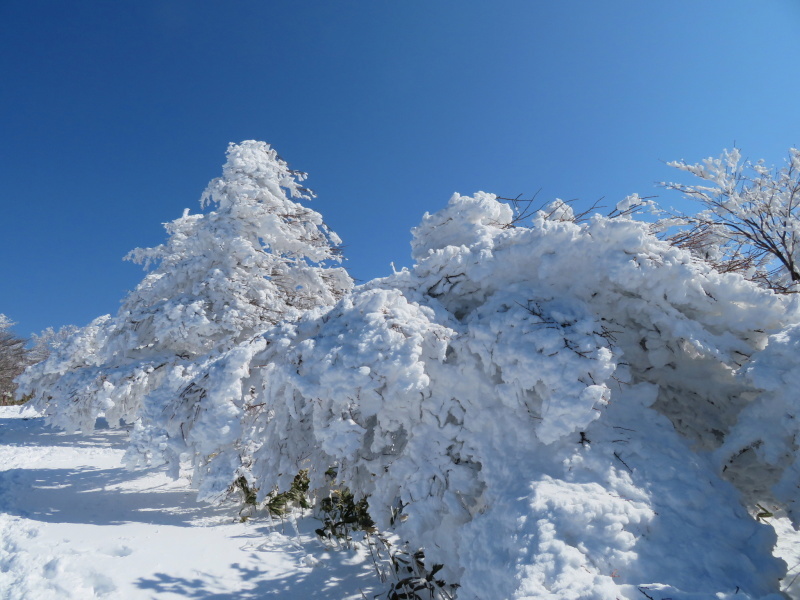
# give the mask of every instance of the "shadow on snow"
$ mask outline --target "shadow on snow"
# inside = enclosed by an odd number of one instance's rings
[[[154,482],[137,482],[155,475],[156,469],[129,471],[123,467],[99,468],[89,466],[76,468],[14,468],[0,471],[0,512],[42,522],[111,525],[134,522],[162,525],[188,526],[198,518],[235,515],[231,508],[215,508],[196,502],[196,492],[186,488],[176,489],[168,484],[165,478],[163,484],[154,486]],[[122,450],[126,443],[126,431],[119,429],[111,430],[102,418],[98,420],[98,429],[90,435],[66,434],[47,427],[42,418],[18,419],[0,419],[0,444],[10,447],[28,448],[39,447],[78,447],[103,449],[114,448]]]
[[[194,519],[216,515],[231,515],[230,511],[210,507],[195,500],[196,492],[155,487],[145,490],[107,489],[118,484],[124,484],[148,476],[149,472],[130,472],[123,468],[105,469],[11,469],[0,473],[0,511],[33,520],[52,523],[76,523],[98,525],[115,525],[132,522],[162,525],[191,526]]]
[[[0,444],[13,447],[78,447],[115,448],[122,449],[126,448],[127,432],[124,428],[110,429],[104,417],[97,419],[96,430],[90,434],[68,434],[54,428],[48,427],[42,417],[31,417],[29,418],[0,418]]]
[[[135,583],[139,588],[152,591],[156,597],[162,594],[173,594],[183,598],[198,600],[259,600],[265,598],[300,598],[312,600],[342,600],[346,594],[351,594],[356,590],[363,590],[362,597],[373,600],[376,584],[380,587],[376,574],[370,565],[364,565],[356,573],[348,562],[350,554],[346,551],[332,551],[324,564],[285,574],[271,576],[258,569],[235,563],[231,564],[231,569],[238,572],[239,584],[236,589],[219,590],[230,583],[220,577],[199,571],[195,577],[178,577],[163,573],[157,573],[150,577],[142,577]],[[296,549],[297,560],[306,552]],[[278,550],[285,554],[288,550],[284,547]]]

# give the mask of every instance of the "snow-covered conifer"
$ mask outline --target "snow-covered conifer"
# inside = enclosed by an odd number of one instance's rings
[[[331,304],[351,289],[352,281],[343,268],[328,265],[340,261],[336,248],[341,240],[325,226],[320,215],[289,198],[310,199],[311,192],[300,186],[306,175],[291,169],[266,142],[247,141],[229,146],[222,176],[211,181],[201,199],[201,205],[214,209],[204,214],[185,214],[167,225],[168,240],[159,247],[133,250],[127,257],[151,269],[140,284],[124,299],[117,316],[98,321],[76,334],[66,348],[38,367],[32,368],[23,379],[27,389],[37,390],[36,406],[47,411],[53,421],[69,429],[92,429],[93,418],[104,412],[112,424],[139,419],[142,400],[164,385],[171,386],[165,395],[172,399],[200,355],[225,350],[276,323],[294,320],[311,307]],[[68,355],[74,345],[75,356]]]
[[[153,269],[124,301],[114,330],[123,340],[112,340],[112,351],[134,356],[138,353],[152,353],[161,349],[178,355],[195,356],[216,349],[226,348],[275,323],[296,319],[303,311],[316,306],[332,304],[353,286],[344,268],[329,267],[326,263],[340,261],[336,248],[341,240],[324,225],[320,214],[290,199],[309,199],[313,194],[300,185],[306,174],[291,170],[268,144],[254,140],[230,145],[222,176],[210,182],[201,199],[201,204],[214,210],[205,214],[190,215],[188,211],[180,218],[166,225],[168,240],[159,247],[133,250],[127,257]]]

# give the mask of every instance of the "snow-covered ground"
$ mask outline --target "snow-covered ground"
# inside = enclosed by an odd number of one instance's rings
[[[339,600],[371,598],[384,587],[378,582],[371,560],[361,551],[326,549],[316,540],[312,530],[320,524],[310,516],[298,520],[299,537],[290,521],[271,523],[264,517],[238,522],[235,507],[213,508],[198,503],[185,481],[173,481],[157,470],[130,472],[120,466],[126,434],[120,430],[98,429],[91,436],[69,435],[46,428],[36,413],[0,406],[0,599],[5,600],[57,600],[98,598],[240,600],[268,598]],[[787,521],[772,521],[779,533],[778,553],[787,561],[790,571],[783,588],[793,600],[800,597],[800,543]]]
[[[266,516],[238,523],[236,507],[214,508],[198,503],[184,480],[174,481],[157,470],[130,472],[121,466],[126,433],[120,430],[98,429],[91,436],[69,435],[46,428],[42,418],[14,407],[0,407],[0,599],[5,600],[58,600],[100,598],[135,600],[296,598],[339,600],[371,598],[381,589],[371,560],[362,552],[350,550],[329,551],[318,542],[313,531],[320,523],[310,516],[297,521],[299,536],[290,522],[270,521]]]
[[[788,567],[788,572],[783,584],[782,589],[792,600],[796,600],[800,599],[800,534],[793,529],[788,519],[772,519],[770,520],[778,535],[778,542],[775,554],[786,560]]]

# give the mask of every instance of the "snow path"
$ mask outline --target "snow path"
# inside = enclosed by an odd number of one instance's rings
[[[0,407],[0,600],[164,599],[243,600],[267,597],[330,600],[345,600],[372,597],[378,584],[371,561],[362,552],[325,550],[312,532],[320,523],[310,517],[299,521],[299,538],[290,525],[259,519],[236,523],[236,507],[212,508],[194,501],[195,495],[183,480],[175,482],[159,471],[130,472],[120,466],[126,434],[119,430],[99,429],[92,436],[69,435],[46,428],[36,413],[20,413],[16,407]]]

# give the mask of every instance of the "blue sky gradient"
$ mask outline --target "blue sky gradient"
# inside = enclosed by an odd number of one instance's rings
[[[177,218],[185,207],[199,211],[198,199],[208,180],[219,175],[228,141],[267,140],[295,168],[306,171],[318,198],[311,204],[344,240],[346,264],[354,277],[365,281],[409,264],[409,231],[426,211],[438,211],[455,191],[468,195],[480,189],[505,196],[530,195],[540,189],[541,200],[578,198],[585,207],[603,196],[610,206],[629,193],[660,194],[665,205],[677,205],[677,197],[655,189],[654,182],[677,176],[662,161],[684,158],[693,162],[738,144],[747,156],[780,164],[790,146],[800,144],[800,1],[674,0],[669,2],[411,1],[279,1],[137,0],[101,1],[7,0],[0,4],[0,135],[3,211],[0,239],[0,311],[16,321],[21,335],[67,324],[84,325],[94,317],[117,310],[121,298],[144,276],[140,267],[120,260],[132,247],[157,245],[165,238],[161,223]]]

